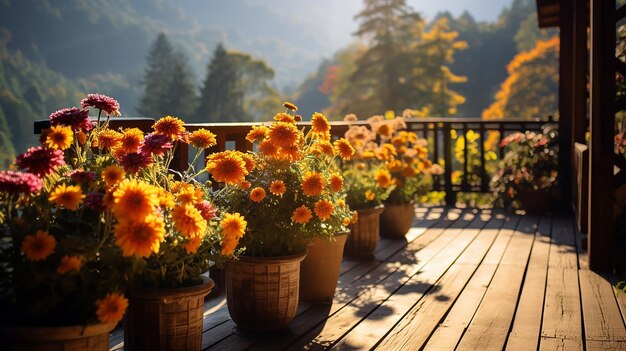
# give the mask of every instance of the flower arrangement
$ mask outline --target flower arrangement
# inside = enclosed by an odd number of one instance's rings
[[[0,171],[0,227],[2,238],[0,246],[0,263],[2,270],[0,289],[0,305],[8,322],[32,325],[65,325],[95,323],[117,323],[122,317],[129,303],[124,295],[133,280],[153,285],[177,286],[194,283],[208,267],[209,259],[221,259],[222,234],[230,230],[229,214],[218,215],[204,186],[196,181],[192,168],[176,175],[168,170],[175,142],[185,142],[202,149],[215,143],[215,136],[204,130],[186,134],[180,120],[168,116],[155,123],[154,132],[144,135],[139,129],[133,128],[117,131],[109,129],[109,117],[119,115],[119,105],[114,99],[100,94],[90,94],[82,102],[82,108],[66,108],[50,114],[50,128],[41,134],[41,146],[31,148],[16,158],[14,170]],[[96,122],[89,118],[89,107],[99,110]]]
[[[215,181],[224,185],[215,196],[215,201],[219,205],[244,215],[248,223],[245,236],[238,243],[235,237],[232,245],[246,256],[261,257],[276,257],[304,252],[308,240],[314,237],[329,237],[345,230],[352,218],[352,213],[345,202],[344,179],[335,166],[335,158],[349,159],[355,151],[346,140],[340,139],[331,144],[330,125],[324,115],[316,113],[312,116],[311,127],[305,135],[303,128],[298,130],[298,123],[303,119],[295,113],[297,106],[285,102],[285,112],[276,114],[271,125],[254,126],[245,138],[255,147],[255,151],[245,153],[238,151],[227,151],[210,155],[207,159],[207,170]]]
[[[499,146],[503,148],[508,146],[508,150],[498,167],[498,171],[491,180],[490,185],[496,196],[498,202],[503,206],[507,206],[518,199],[519,191],[534,190],[544,190],[549,192],[554,189],[557,184],[558,166],[558,154],[557,131],[553,129],[544,131],[544,133],[527,132],[523,133],[515,133],[503,138]]]

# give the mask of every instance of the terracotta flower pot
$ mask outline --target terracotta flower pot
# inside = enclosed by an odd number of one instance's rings
[[[200,350],[202,343],[202,327],[204,308],[204,297],[209,294],[214,285],[213,281],[209,278],[202,276],[203,283],[196,286],[177,288],[149,288],[138,291],[131,295],[125,322],[124,339],[124,350]]]
[[[380,215],[384,209],[384,204],[376,207],[368,209],[357,210],[358,214],[358,222],[350,226],[351,232],[348,237],[345,248],[344,255],[351,258],[366,260],[374,259],[374,252],[379,239]]]
[[[412,226],[415,215],[415,208],[414,203],[407,203],[403,204],[385,205],[385,208],[380,217],[380,231],[381,237],[392,239],[403,239]]]
[[[318,303],[332,303],[340,271],[344,248],[348,233],[346,232],[335,235],[333,238],[315,238],[308,248],[308,254],[301,264],[300,279],[300,300],[307,301]]]
[[[540,214],[546,212],[549,208],[551,200],[550,194],[547,190],[543,189],[536,190],[534,189],[520,189],[517,194],[517,200],[519,201],[521,209],[525,210],[526,212],[531,213]]]
[[[115,328],[116,324],[95,324],[97,325],[58,327],[36,327],[4,326],[0,327],[0,345],[3,350],[36,351],[63,351],[67,350],[78,351],[109,351],[109,332]]]
[[[232,319],[241,329],[255,331],[271,331],[285,328],[295,316],[299,301],[300,263],[306,257],[306,252],[297,255],[269,258],[246,257],[240,256],[238,260],[231,260],[226,263],[226,292],[228,309]]]

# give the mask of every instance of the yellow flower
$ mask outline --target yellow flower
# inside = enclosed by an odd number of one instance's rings
[[[300,132],[294,124],[283,122],[275,122],[270,128],[268,135],[269,141],[273,143],[274,145],[282,147],[289,147],[293,145],[298,141],[300,136]]]
[[[124,314],[128,306],[128,301],[123,295],[116,293],[109,293],[102,299],[96,301],[97,312],[96,313],[98,318],[102,323],[111,324],[116,324],[121,321]]]
[[[329,132],[331,127],[327,119],[323,114],[317,112],[315,113],[314,113],[312,117],[311,122],[312,131],[315,133],[325,133]]]
[[[307,172],[304,177],[301,184],[302,189],[305,195],[310,196],[317,196],[321,194],[324,188],[325,184],[324,180],[321,174],[316,172]]]
[[[320,141],[316,146],[318,150],[322,153],[332,157],[335,155],[335,151],[332,144],[330,142],[326,141]]]
[[[124,168],[114,165],[110,165],[103,169],[101,176],[104,181],[108,187],[110,187],[122,181],[125,175]]]
[[[285,113],[279,113],[274,116],[274,120],[278,122],[295,123],[295,117],[289,114]]]
[[[139,148],[140,145],[144,138],[143,132],[138,128],[128,128],[123,131],[121,139],[121,143],[120,147],[124,152],[129,153],[136,152]]]
[[[245,163],[245,167],[248,172],[248,173],[253,171],[255,167],[255,165],[254,158],[249,154],[243,153],[239,153],[239,154],[244,161]]]
[[[271,193],[278,196],[282,196],[286,191],[286,186],[284,182],[280,180],[274,180],[270,185],[269,189]]]
[[[159,202],[159,206],[165,208],[173,208],[175,205],[175,196],[171,193],[162,188],[159,188],[159,192],[158,196]]]
[[[124,256],[130,256],[134,255],[144,257],[149,257],[153,252],[158,253],[160,247],[160,243],[164,240],[165,232],[165,226],[162,218],[154,214],[148,214],[143,220],[137,221],[124,219],[117,223],[114,228],[116,245],[121,248]]]
[[[249,172],[246,168],[246,162],[241,156],[234,152],[230,151],[226,151],[210,155],[207,159],[206,169],[216,181],[225,183],[235,185],[244,181],[245,177]]]
[[[69,126],[56,125],[51,127],[47,134],[46,143],[49,147],[54,149],[65,150],[69,148],[74,140],[73,129]]]
[[[191,238],[184,243],[183,244],[184,247],[187,253],[191,254],[195,254],[197,251],[202,241],[202,239],[200,236],[196,236]]]
[[[38,261],[46,259],[49,255],[53,253],[57,243],[55,238],[45,231],[40,230],[34,235],[29,235],[25,236],[21,246],[21,250],[25,255],[28,260],[33,261]]]
[[[354,211],[352,215],[352,217],[351,221],[353,224],[357,222],[359,217],[357,211]]]
[[[250,193],[250,199],[253,201],[258,203],[262,201],[266,196],[266,191],[261,187],[255,187]]]
[[[269,140],[265,140],[261,142],[259,146],[259,150],[266,156],[271,157],[275,156],[280,152],[279,147],[278,147],[270,141]]]
[[[209,148],[217,144],[216,135],[206,129],[202,128],[191,133],[188,137],[189,144],[195,147],[204,149]]]
[[[343,177],[337,173],[333,173],[330,177],[330,186],[333,191],[334,192],[338,192],[342,189],[343,185]]]
[[[334,209],[334,207],[332,203],[326,200],[320,200],[315,203],[314,211],[318,218],[319,218],[323,221],[324,221],[330,217]]]
[[[112,210],[118,219],[128,219],[137,221],[141,220],[154,211],[159,204],[159,189],[143,181],[134,179],[130,180],[127,179],[121,182],[113,194],[113,203]]]
[[[337,203],[340,208],[346,208],[346,204],[344,200],[339,200]]]
[[[263,126],[253,126],[246,136],[246,140],[248,140],[251,144],[255,141],[262,141],[266,136],[268,132],[269,131],[267,127]]]
[[[338,153],[342,159],[347,160],[351,158],[354,154],[355,150],[346,139],[342,138],[334,142],[334,145]]]
[[[364,195],[365,195],[366,200],[371,201],[373,201],[376,197],[375,193],[370,190],[367,190]]]
[[[85,196],[82,192],[81,187],[77,185],[72,186],[68,186],[64,184],[61,184],[54,189],[51,193],[49,197],[50,201],[55,203],[59,207],[63,207],[70,210],[75,211],[82,202]]]
[[[382,188],[386,188],[394,184],[394,182],[389,171],[385,169],[380,169],[376,172],[375,177],[376,181],[378,185]]]
[[[242,216],[238,213],[225,213],[220,223],[222,229],[223,241],[222,254],[228,256],[232,255],[237,246],[239,241],[244,235],[247,223]]]
[[[168,137],[172,140],[177,140],[185,133],[184,122],[176,117],[166,116],[158,120],[153,126],[152,126],[156,134],[164,135]]]
[[[293,111],[297,111],[298,109],[296,105],[290,102],[284,102],[283,105],[285,108]]]
[[[351,222],[351,218],[347,217],[349,218],[344,218],[342,222],[344,226],[348,226]]]
[[[292,162],[299,160],[303,157],[302,156],[300,149],[297,145],[291,145],[293,146],[285,147],[281,148],[278,153],[276,157],[281,160],[284,160]]]
[[[304,224],[308,222],[312,217],[312,213],[310,209],[306,206],[304,205],[299,207],[292,213],[292,217],[291,217],[293,221],[299,224]]]
[[[76,136],[78,141],[80,145],[84,145],[86,143],[87,139],[87,137],[85,133],[81,130],[80,130],[76,132]]]
[[[80,256],[72,256],[66,255],[61,258],[60,266],[56,269],[59,274],[63,274],[67,273],[71,271],[78,271],[80,268],[82,264],[82,260]]]
[[[99,133],[94,141],[94,146],[100,149],[113,149],[117,148],[121,145],[122,141],[121,140],[123,136],[122,134],[116,131],[109,129],[104,129]]]
[[[174,221],[175,228],[186,238],[201,236],[206,232],[207,226],[207,221],[202,216],[201,212],[190,203],[177,205],[172,211],[172,218]]]

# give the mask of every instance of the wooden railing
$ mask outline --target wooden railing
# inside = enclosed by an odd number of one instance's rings
[[[525,119],[487,120],[476,118],[431,117],[433,118],[406,118],[407,129],[416,132],[419,137],[427,139],[429,143],[429,159],[444,165],[444,175],[434,177],[433,190],[446,192],[446,204],[455,205],[458,192],[469,193],[473,192],[484,193],[490,192],[489,186],[490,172],[496,170],[496,163],[503,155],[505,151],[497,146],[503,137],[512,133],[522,131],[539,131],[542,125],[552,120],[529,120]],[[199,123],[186,125],[188,132],[204,128],[217,135],[217,145],[210,149],[205,150],[205,155],[230,149],[245,151],[251,150],[251,144],[244,139],[251,127],[260,123]],[[112,119],[114,128],[138,127],[146,132],[154,120],[143,118]],[[177,148],[172,168],[178,170],[187,168],[190,158],[188,146],[181,143]],[[348,122],[333,121],[331,132],[334,138],[342,137],[351,125],[367,125],[366,121]],[[466,141],[471,132],[478,139],[474,144],[475,152],[470,152],[470,144],[458,141],[462,135]],[[48,126],[48,120],[35,122],[35,134]],[[496,148],[488,151],[484,142],[491,133]],[[486,156],[489,151],[495,151],[495,157],[488,160]],[[310,122],[300,122],[299,127],[310,128]],[[459,148],[458,152],[454,152],[453,148]]]

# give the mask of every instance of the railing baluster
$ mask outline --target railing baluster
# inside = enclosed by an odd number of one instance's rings
[[[444,151],[443,149],[445,166],[444,171],[444,191],[446,192],[445,197],[446,205],[450,206],[454,206],[456,203],[456,194],[452,190],[452,173],[451,140],[451,127],[450,129],[451,124],[447,123],[444,123],[443,129]]]
[[[467,139],[468,127],[467,123],[463,123],[462,128],[464,140],[464,167],[463,174],[462,183],[461,187],[462,191],[468,191],[469,187],[468,178],[470,168],[469,161],[469,143]]]
[[[488,185],[485,161],[485,134],[484,123],[481,123],[479,129],[480,156],[480,166],[481,172],[480,176],[481,186],[481,192],[489,192]]]

